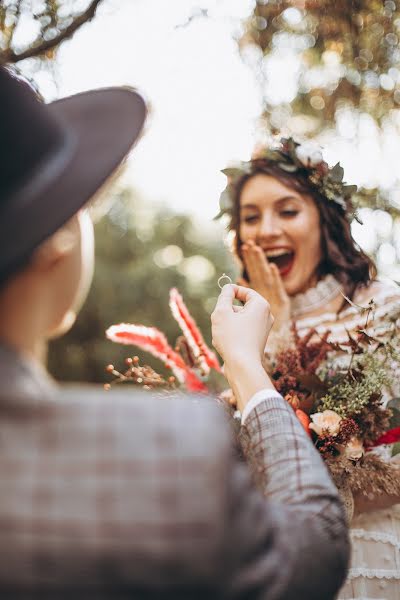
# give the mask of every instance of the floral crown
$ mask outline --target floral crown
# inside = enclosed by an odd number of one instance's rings
[[[219,219],[224,213],[233,216],[235,189],[238,182],[245,176],[258,172],[259,161],[264,160],[275,163],[283,172],[305,176],[311,185],[325,198],[329,201],[335,202],[350,218],[354,216],[354,210],[351,197],[357,192],[357,185],[346,185],[343,181],[344,170],[338,162],[332,169],[323,159],[321,148],[312,142],[299,143],[290,138],[282,138],[277,147],[263,149],[249,161],[243,161],[231,167],[221,170],[228,178],[228,184],[221,194],[219,202],[220,210],[215,219]]]

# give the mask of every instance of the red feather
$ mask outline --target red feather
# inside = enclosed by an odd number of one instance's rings
[[[188,343],[197,358],[204,358],[206,367],[216,369],[219,373],[221,369],[217,356],[207,345],[195,321],[189,312],[184,302],[182,297],[176,288],[170,289],[170,307],[173,315],[180,326]]]
[[[113,342],[129,345],[134,345],[148,352],[165,363],[172,370],[179,381],[186,384],[187,389],[191,391],[207,391],[206,386],[186,364],[180,354],[174,351],[168,342],[164,334],[156,328],[138,325],[121,323],[122,324],[110,326],[106,332],[106,336]]]

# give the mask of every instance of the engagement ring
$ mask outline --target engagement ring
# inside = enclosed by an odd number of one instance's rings
[[[218,285],[221,290],[225,285],[233,283],[231,278],[227,275],[224,272],[221,277],[219,277],[218,281]],[[225,280],[226,280],[225,283],[220,283],[224,281]]]

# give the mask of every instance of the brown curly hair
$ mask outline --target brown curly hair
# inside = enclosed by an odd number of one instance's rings
[[[229,229],[235,232],[234,250],[241,259],[240,218],[240,199],[243,187],[248,180],[258,174],[264,174],[275,178],[283,184],[301,194],[306,195],[312,198],[318,210],[320,218],[322,253],[322,259],[317,269],[318,280],[328,274],[332,274],[343,285],[346,295],[352,298],[356,289],[361,286],[365,286],[376,277],[377,270],[375,264],[356,243],[351,234],[350,223],[343,208],[333,201],[326,198],[312,186],[305,176],[299,173],[294,174],[283,171],[276,163],[260,158],[252,160],[252,170],[234,182],[233,191],[233,207]],[[245,269],[243,273],[244,278],[249,280]]]

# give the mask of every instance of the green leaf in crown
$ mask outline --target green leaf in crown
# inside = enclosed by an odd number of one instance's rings
[[[344,171],[339,162],[331,168],[323,159],[321,148],[312,142],[298,143],[292,138],[281,138],[278,147],[265,149],[254,158],[249,161],[244,161],[222,170],[228,179],[228,183],[220,197],[220,211],[215,220],[226,214],[232,216],[233,212],[236,186],[243,177],[262,171],[262,162],[275,163],[284,172],[292,174],[298,173],[307,177],[311,185],[328,201],[332,201],[345,212],[349,219],[357,218],[352,205],[352,197],[357,191],[357,185],[346,185],[343,181]]]

